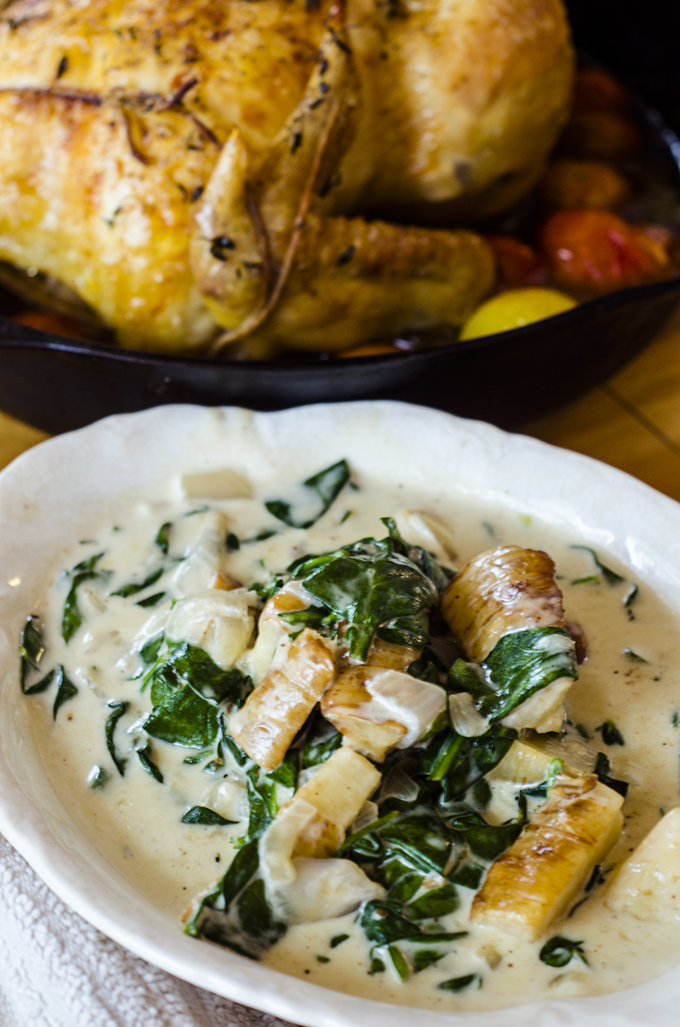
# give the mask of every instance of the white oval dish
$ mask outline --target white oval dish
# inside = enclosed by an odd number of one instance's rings
[[[156,484],[182,474],[233,466],[264,482],[269,471],[294,455],[297,478],[345,456],[359,474],[392,484],[399,480],[416,488],[456,490],[576,531],[582,538],[610,551],[675,610],[680,610],[680,506],[620,472],[589,459],[481,424],[407,404],[361,402],[300,408],[269,414],[188,406],[163,407],[137,414],[117,416],[49,441],[21,456],[0,477],[0,830],[65,902],[92,924],[137,955],[194,984],[244,1004],[311,1027],[412,1027],[414,1010],[340,994],[282,974],[207,943],[197,944],[113,871],[103,856],[82,836],[54,792],[29,738],[26,703],[19,689],[17,644],[23,621],[43,589],[44,568],[66,544],[120,503],[121,494],[133,502],[151,494]],[[417,1010],[421,1027],[498,1027],[516,1024],[519,1016],[528,1027],[614,1027],[677,1024],[680,971],[672,971],[651,982],[617,994],[546,1002],[485,1013],[455,1014]]]

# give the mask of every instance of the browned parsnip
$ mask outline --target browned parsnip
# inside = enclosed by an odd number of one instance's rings
[[[281,667],[271,670],[249,696],[244,706],[229,719],[229,732],[237,743],[254,761],[267,770],[273,770],[281,763],[295,735],[302,726],[331,680],[335,671],[334,655],[330,644],[314,631],[306,627],[291,644],[286,660]]]
[[[475,662],[483,661],[501,638],[510,631],[530,628],[551,626],[564,627],[565,623],[561,592],[555,578],[555,567],[551,558],[543,551],[526,549],[516,546],[506,546],[480,554],[464,567],[449,583],[442,598],[442,613],[454,635],[461,643],[468,658]]]

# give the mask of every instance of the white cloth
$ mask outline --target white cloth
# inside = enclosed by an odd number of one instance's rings
[[[96,930],[60,901],[0,834],[0,1027],[289,1027],[273,1016],[241,1006],[192,986],[135,957]]]

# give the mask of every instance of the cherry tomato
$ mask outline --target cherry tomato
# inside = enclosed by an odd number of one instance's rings
[[[642,136],[637,126],[628,118],[616,113],[594,110],[576,113],[565,128],[559,142],[559,152],[565,156],[574,157],[596,158],[608,160],[625,159],[635,155],[642,146]]]
[[[578,293],[594,295],[667,277],[672,268],[669,251],[672,245],[671,234],[654,226],[646,228],[630,225],[614,214],[599,210],[566,210],[552,215],[544,225],[540,234],[540,246],[548,260],[554,281]]]
[[[80,322],[66,315],[52,312],[27,311],[13,316],[12,320],[23,325],[61,336],[86,341],[91,340],[92,336]]]
[[[629,96],[623,85],[609,73],[600,69],[592,68],[584,68],[577,71],[574,86],[574,111],[596,110],[622,113],[627,111],[630,106]]]
[[[552,162],[540,184],[540,194],[548,205],[559,209],[582,208],[611,209],[617,208],[631,198],[632,191],[628,182],[617,170],[603,161],[562,159]]]
[[[531,285],[539,285],[546,281],[548,272],[546,263],[532,248],[514,237],[500,234],[491,233],[485,236],[496,258],[498,277],[498,288],[505,289]]]

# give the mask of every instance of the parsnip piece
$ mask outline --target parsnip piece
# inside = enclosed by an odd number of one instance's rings
[[[449,695],[449,706],[452,726],[459,734],[465,737],[478,737],[484,734],[489,728],[489,720],[481,715],[475,705],[473,697],[468,693],[463,692]]]
[[[291,644],[285,661],[281,667],[270,671],[250,695],[242,708],[229,719],[229,732],[237,743],[254,761],[267,770],[273,770],[279,765],[295,735],[302,726],[335,673],[334,646],[313,630],[305,628]]]
[[[544,552],[509,546],[481,554],[463,568],[448,585],[442,598],[442,613],[449,626],[462,645],[469,659],[477,663],[483,662],[503,637],[514,632],[543,627],[566,628],[561,594],[555,578],[555,568],[552,559]],[[572,677],[566,676],[552,682],[532,695],[503,718],[500,723],[519,730],[530,728],[540,732],[560,730],[563,720],[563,698],[573,683]],[[561,646],[573,650],[573,642],[569,637],[555,634],[545,640],[546,648],[559,651]]]
[[[236,587],[240,584],[230,577],[226,568],[227,553],[226,548],[226,536],[229,529],[226,515],[219,510],[211,510],[204,513],[198,513],[193,516],[200,521],[201,530],[197,541],[188,555],[177,567],[171,578],[175,595],[179,597],[192,596],[211,588],[230,589]]]
[[[366,687],[372,699],[384,710],[385,714],[405,727],[406,733],[397,744],[397,748],[407,748],[423,738],[431,731],[432,727],[445,712],[447,705],[447,693],[439,686],[425,681],[421,681],[406,673],[389,669],[379,671],[367,679]]]
[[[292,863],[293,852],[303,829],[318,816],[315,806],[298,797],[297,801],[291,801],[281,810],[260,838],[258,846],[260,869],[268,890],[272,892],[289,886],[295,879],[295,870]]]
[[[402,510],[397,513],[395,519],[399,532],[407,543],[421,547],[431,552],[441,561],[447,563],[455,559],[457,555],[453,536],[448,526],[432,515],[420,511]]]
[[[342,747],[333,754],[298,791],[289,806],[302,802],[312,805],[318,813],[301,832],[293,855],[323,857],[331,855],[343,841],[347,829],[353,822],[369,797],[377,789],[382,775],[370,762],[349,747]]]
[[[503,725],[520,730],[527,728],[532,728],[538,732],[559,732],[562,728],[564,717],[563,701],[567,692],[575,682],[573,678],[559,678],[535,693],[501,720]]]
[[[246,477],[240,472],[227,468],[186,474],[181,477],[181,486],[186,497],[194,499],[226,500],[240,498],[252,498],[252,486]]]
[[[533,746],[522,741],[515,741],[503,758],[486,776],[488,781],[506,781],[522,786],[537,784],[545,780],[554,757],[545,753]]]
[[[447,623],[464,648],[469,659],[480,664],[484,660],[502,637],[512,631],[549,626],[565,627],[562,594],[555,579],[555,565],[545,552],[508,546],[483,553],[466,565],[449,583],[442,598],[442,613]]]
[[[289,924],[308,922],[343,915],[358,907],[363,901],[384,896],[384,889],[373,881],[353,862],[345,859],[320,859],[292,856],[300,834],[308,823],[318,817],[316,807],[298,797],[282,810],[261,838],[259,845],[260,867],[269,899],[275,907],[278,916]]]
[[[322,714],[343,734],[345,744],[377,762],[382,762],[388,750],[399,745],[407,735],[407,727],[387,711],[383,705],[374,700],[367,686],[368,681],[383,670],[389,669],[403,672],[409,664],[419,657],[419,651],[407,647],[394,645],[375,639],[365,664],[349,667],[339,672],[335,680],[323,697],[321,703]]]
[[[188,598],[180,599],[170,611],[165,631],[167,639],[174,641],[185,641],[206,651],[217,665],[225,669],[231,668],[245,649],[252,636],[257,596],[243,589],[228,591],[210,589]]]
[[[378,883],[371,880],[357,864],[347,859],[319,859],[297,856],[293,861],[296,874],[295,880],[286,890],[284,898],[284,915],[288,923],[306,923],[341,916],[353,911],[363,902],[385,897],[385,889]]]
[[[627,913],[639,920],[664,923],[680,920],[680,807],[674,807],[660,820],[616,873],[611,882],[605,901],[607,906],[616,911]]]
[[[579,779],[558,778],[547,801],[536,813],[532,821],[512,846],[493,863],[482,887],[473,900],[470,918],[471,922],[492,927],[529,940],[537,939],[565,909],[593,869],[615,842],[622,826],[622,796],[599,782],[593,774]]]
[[[258,685],[272,666],[275,657],[283,662],[288,651],[288,636],[298,629],[280,618],[277,614],[306,608],[311,604],[311,598],[300,582],[290,581],[271,597],[265,605],[258,620],[258,635],[254,646],[245,653],[238,661],[238,668],[251,677],[254,683]]]
[[[565,770],[570,776],[577,776],[591,774],[594,767],[598,751],[596,747],[575,739],[565,740],[543,735],[528,735],[522,741],[551,759],[556,758],[564,760]]]

